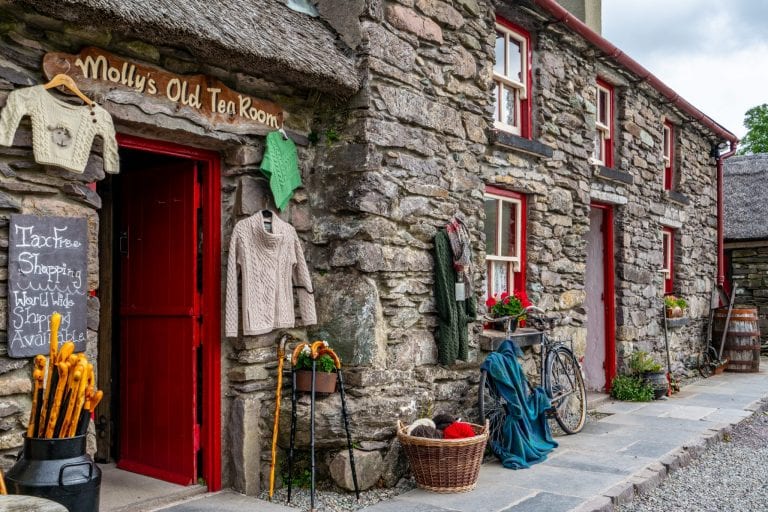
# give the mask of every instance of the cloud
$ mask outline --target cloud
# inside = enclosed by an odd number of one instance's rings
[[[753,106],[768,102],[768,61],[768,2],[756,2],[749,0],[735,0],[727,2],[712,0],[645,0],[641,2],[626,0],[603,0],[603,35],[657,76],[702,111],[740,137],[746,132],[742,124],[744,112]]]

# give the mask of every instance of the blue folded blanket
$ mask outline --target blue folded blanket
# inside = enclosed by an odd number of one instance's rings
[[[513,469],[527,468],[531,465],[545,460],[548,453],[559,445],[552,437],[545,413],[552,405],[543,388],[537,387],[529,393],[530,386],[517,358],[523,354],[513,341],[505,340],[497,351],[490,354],[481,367],[487,371],[489,384],[505,402],[506,417],[503,422],[501,436],[490,440],[493,451],[505,467]]]

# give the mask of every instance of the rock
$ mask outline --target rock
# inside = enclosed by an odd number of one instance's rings
[[[408,467],[406,458],[399,440],[395,436],[383,460],[382,482],[385,487],[391,487],[395,486],[402,476],[406,474]]]
[[[20,409],[17,403],[8,401],[2,401],[0,404],[0,419],[14,414],[20,410]]]
[[[31,393],[32,387],[31,379],[28,377],[17,373],[14,375],[8,375],[0,376],[0,396],[6,396],[18,394],[24,394]]]
[[[351,0],[344,2],[339,2],[335,0],[314,0],[314,4],[322,18],[332,26],[350,48],[355,49],[358,47],[362,38],[362,30],[360,24],[360,18],[366,8],[366,0]]]
[[[326,339],[338,354],[345,366],[382,366],[386,360],[386,336],[377,287],[373,280],[348,270],[343,273],[335,273],[318,276],[313,279],[318,322],[317,328],[312,328],[312,339]]]
[[[18,211],[21,211],[21,204],[14,198],[6,193],[0,192],[0,209],[10,209]]]
[[[385,104],[390,113],[402,120],[418,124],[433,129],[461,137],[465,136],[460,113],[451,107],[435,102],[406,89],[379,85],[378,89]]]
[[[370,48],[371,55],[379,58],[405,72],[410,71],[413,67],[416,56],[416,51],[412,46],[387,30],[379,24],[369,23],[365,25],[365,30]]]
[[[401,5],[387,5],[385,14],[386,20],[396,28],[402,30],[415,34],[419,38],[435,42],[442,45],[443,41],[442,31],[438,24],[430,19],[422,16],[418,14],[413,10]]]
[[[0,435],[0,450],[6,450],[19,447],[23,444],[23,431],[17,431],[15,432],[11,432]]]
[[[101,197],[93,190],[83,184],[77,183],[67,183],[62,187],[62,191],[69,196],[74,198],[79,201],[95,208],[96,209],[100,209],[102,205]]]
[[[365,451],[353,449],[353,453],[359,490],[367,490],[374,486],[378,481],[381,476],[383,468],[383,462],[381,454],[377,451]],[[335,483],[340,487],[347,490],[355,490],[354,483],[352,476],[349,454],[348,450],[342,450],[334,457],[329,466],[331,476]]]
[[[29,359],[18,359],[0,358],[0,375],[4,374],[17,369],[25,367],[29,363]]]
[[[458,11],[446,3],[438,0],[416,0],[416,7],[426,15],[453,29],[459,29],[464,23],[464,18]]]
[[[233,400],[230,410],[230,421],[227,426],[230,436],[232,484],[235,489],[244,494],[252,496],[259,493],[259,466],[261,454],[261,430],[259,424],[262,400],[258,397],[250,396],[239,396]]]
[[[476,0],[455,0],[456,4],[461,6],[473,16],[477,16],[480,11],[480,8]]]
[[[117,43],[115,47],[120,49],[123,52],[139,59],[155,63],[158,63],[160,59],[160,53],[157,47],[151,45],[139,40],[135,40],[131,41],[125,41]]]
[[[252,176],[244,176],[240,179],[235,198],[235,210],[238,215],[252,215],[262,209],[269,208],[276,210],[267,179],[261,177],[257,178]]]
[[[225,151],[224,156],[225,163],[235,166],[246,166],[260,163],[263,157],[263,146],[259,145],[240,145]]]
[[[100,301],[98,297],[89,295],[87,298],[87,329],[97,331],[99,327],[100,315]]]

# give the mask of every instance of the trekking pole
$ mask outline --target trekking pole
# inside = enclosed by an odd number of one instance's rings
[[[722,362],[722,356],[725,342],[728,332],[729,323],[731,318],[737,288],[734,284],[731,294],[726,318],[721,339],[720,348],[718,354],[718,360]]]
[[[356,471],[355,463],[348,419],[346,404],[344,384],[342,373],[342,371],[339,364],[337,372],[342,409],[342,414],[347,440],[351,471],[357,500],[359,501],[360,497],[360,493]]]

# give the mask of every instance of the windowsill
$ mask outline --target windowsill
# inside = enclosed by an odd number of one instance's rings
[[[600,164],[595,164],[595,168],[594,175],[599,178],[628,185],[632,185],[634,182],[634,177],[629,173],[612,168],[610,168]]]
[[[551,158],[553,155],[553,149],[545,144],[497,129],[491,131],[490,139],[492,144],[502,146],[541,158]]]
[[[687,206],[690,205],[690,199],[682,193],[672,190],[664,190],[664,198],[669,201],[679,204],[683,206]]]
[[[521,348],[541,344],[542,340],[542,332],[532,328],[520,328],[511,334],[510,338]],[[503,331],[488,329],[484,329],[480,336],[480,348],[484,351],[488,352],[495,351],[507,337]]]
[[[666,318],[667,329],[672,329],[679,328],[685,326],[689,323],[689,318],[685,317],[681,317],[677,318]]]

